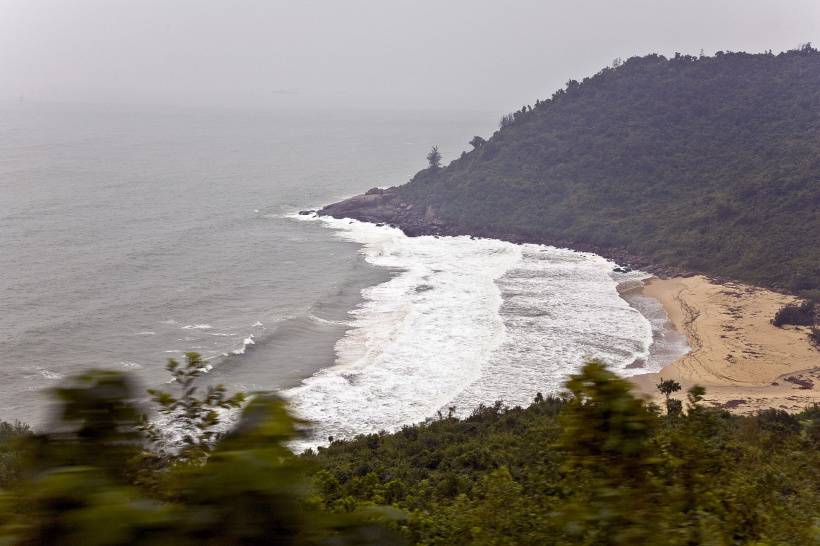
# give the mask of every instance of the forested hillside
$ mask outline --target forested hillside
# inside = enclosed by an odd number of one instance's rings
[[[618,62],[581,82],[571,81],[550,98],[504,118],[500,129],[488,140],[473,138],[474,149],[441,168],[429,167],[397,190],[399,199],[449,231],[515,237],[606,249],[619,249],[656,263],[812,295],[820,290],[820,52],[808,46],[781,54],[719,53],[712,57],[647,55]]]

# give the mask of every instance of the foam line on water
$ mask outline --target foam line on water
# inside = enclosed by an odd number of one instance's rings
[[[496,280],[521,259],[521,247],[506,242],[490,240],[472,240],[467,237],[441,238],[428,237],[408,238],[400,230],[349,220],[323,219],[327,225],[339,231],[341,237],[360,243],[366,260],[374,264],[401,270],[392,279],[363,291],[364,304],[352,312],[351,328],[336,344],[337,364],[307,379],[299,386],[286,392],[298,414],[314,423],[317,438],[350,436],[363,431],[393,430],[403,424],[423,420],[481,376],[482,365],[504,340],[505,326],[499,314],[502,299]]]
[[[285,393],[299,415],[314,423],[315,437],[295,447],[304,448],[324,442],[328,436],[347,437],[362,433],[391,430],[429,418],[445,407],[456,404],[459,414],[468,413],[478,404],[501,400],[510,405],[527,404],[537,392],[553,392],[589,358],[602,358],[624,376],[649,370],[628,367],[637,359],[646,361],[654,332],[648,320],[618,295],[617,285],[625,276],[613,272],[615,264],[597,255],[538,245],[518,245],[502,241],[464,237],[407,237],[398,229],[350,220],[317,218],[343,238],[361,244],[364,257],[370,263],[400,271],[389,281],[363,290],[363,303],[353,311],[350,328],[336,344],[336,365],[319,372]],[[314,216],[292,216],[299,220],[318,220]],[[644,274],[632,273],[636,280]]]
[[[601,359],[622,376],[644,373],[649,369],[629,367],[636,362],[646,362],[653,339],[653,330],[649,321],[617,294],[617,284],[624,276],[613,273],[614,264],[598,255],[539,245],[522,245],[523,260],[497,281],[505,300],[500,312],[509,333],[505,341],[486,363],[482,377],[460,393],[452,402],[460,416],[468,414],[480,403],[491,403],[499,399],[509,406],[529,404],[536,393],[557,394],[568,376],[576,371],[590,358]],[[646,274],[635,272],[628,276],[638,279]]]

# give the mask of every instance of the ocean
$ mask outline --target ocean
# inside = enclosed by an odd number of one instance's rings
[[[305,445],[421,421],[452,405],[462,416],[480,403],[527,404],[537,392],[557,393],[563,380],[587,358],[602,358],[623,375],[654,371],[686,350],[686,339],[665,327],[666,318],[656,301],[635,296],[631,305],[618,295],[618,284],[639,282],[642,273],[617,274],[612,263],[598,256],[548,247],[469,238],[407,237],[394,228],[296,214],[375,187],[402,184],[424,165],[424,154],[436,143],[447,159],[458,155],[474,135],[489,135],[496,125],[495,115],[481,112],[272,111],[15,103],[0,105],[0,418],[42,426],[49,420],[48,391],[82,369],[101,368],[130,372],[144,388],[167,385],[166,359],[200,351],[209,364],[208,382],[225,384],[229,390],[277,391],[290,400],[296,412],[313,423],[314,435]]]

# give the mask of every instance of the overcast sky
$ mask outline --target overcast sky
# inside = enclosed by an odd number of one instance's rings
[[[435,109],[471,109],[503,112],[549,95],[569,79],[590,75],[617,58],[652,52],[713,53],[718,50],[781,51],[809,41],[820,42],[820,0],[559,0],[293,0],[0,0],[0,99],[52,101],[93,101],[228,106]]]

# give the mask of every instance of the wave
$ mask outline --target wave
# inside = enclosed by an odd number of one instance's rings
[[[615,264],[597,255],[538,245],[522,245],[522,260],[498,281],[505,302],[500,311],[508,332],[507,339],[485,364],[481,378],[451,400],[458,415],[466,415],[478,404],[500,400],[510,406],[528,406],[536,393],[558,394],[568,376],[578,370],[587,359],[596,358],[605,361],[618,373],[625,376],[649,371],[630,367],[635,361],[647,361],[654,332],[649,321],[618,294],[617,285],[624,280],[612,272]],[[636,273],[631,276],[637,278],[646,274]]]
[[[248,337],[244,338],[241,347],[230,352],[234,355],[240,355],[245,354],[249,347],[255,345],[255,338],[253,334],[250,334]]]
[[[43,378],[51,380],[62,380],[65,376],[61,373],[50,370],[43,368],[38,368],[37,371]]]
[[[362,433],[390,430],[434,416],[441,408],[455,405],[459,414],[469,413],[477,404],[500,400],[509,405],[527,405],[537,392],[552,393],[589,358],[601,358],[624,376],[649,370],[629,368],[636,360],[647,360],[653,339],[653,324],[618,295],[617,283],[645,278],[644,273],[615,274],[615,264],[597,255],[539,245],[519,245],[497,240],[462,237],[407,237],[398,229],[350,220],[294,214],[290,217],[303,221],[320,221],[342,238],[362,244],[361,252],[368,263],[400,271],[387,282],[362,290],[363,303],[351,313],[352,320],[345,335],[336,343],[336,363],[285,392],[297,413],[314,424],[314,437],[296,447],[303,448],[323,443],[328,436],[343,438]]]
[[[192,325],[187,325],[182,327],[182,329],[187,330],[206,330],[214,328],[211,325],[207,324],[190,324]]]
[[[362,244],[362,252],[367,262],[400,271],[388,281],[363,290],[363,304],[352,312],[350,327],[336,345],[336,366],[321,371],[285,393],[299,415],[313,422],[319,438],[349,436],[362,432],[394,429],[406,423],[424,420],[481,376],[482,365],[505,338],[505,326],[499,314],[502,298],[495,281],[521,259],[521,248],[514,244],[491,240],[472,240],[468,237],[440,238],[426,237],[408,238],[400,230],[349,220],[323,219],[324,223],[337,230],[340,236]]]
[[[350,321],[333,320],[322,318],[312,313],[311,312],[308,316],[309,319],[317,323],[325,325],[334,326],[346,326],[350,325]]]

